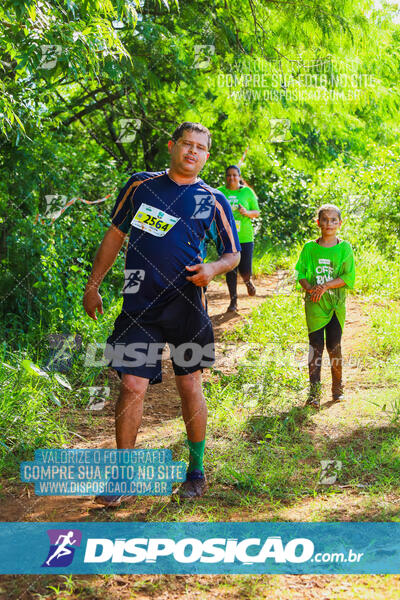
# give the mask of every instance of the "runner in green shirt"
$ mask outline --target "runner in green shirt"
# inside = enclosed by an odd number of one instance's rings
[[[321,367],[324,344],[324,331],[326,331],[326,345],[330,359],[332,378],[332,400],[337,401],[343,400],[341,337],[345,319],[345,306],[346,288],[354,288],[355,274],[353,251],[349,243],[335,236],[342,223],[340,209],[334,205],[326,204],[319,208],[317,223],[321,231],[321,236],[315,241],[310,241],[305,244],[296,265],[296,278],[306,292],[305,299],[305,311],[310,343],[309,365],[310,391],[307,404],[319,409],[321,393]]]
[[[230,304],[226,312],[237,312],[237,271],[238,269],[246,286],[249,295],[252,296],[256,294],[256,288],[251,280],[252,270],[252,260],[254,245],[254,236],[252,220],[260,215],[259,207],[256,194],[250,187],[246,186],[241,178],[240,168],[236,165],[231,165],[226,168],[226,185],[218,188],[225,196],[231,205],[241,246],[241,259],[238,267],[226,274],[226,279],[230,295]]]

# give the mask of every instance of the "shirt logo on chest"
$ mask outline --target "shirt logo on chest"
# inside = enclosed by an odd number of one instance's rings
[[[196,194],[193,196],[195,203],[195,208],[193,213],[191,217],[193,219],[204,219],[209,217],[214,207],[214,201],[213,197],[209,194],[208,195],[202,194]]]
[[[122,292],[124,294],[133,294],[138,292],[142,281],[144,280],[145,275],[145,271],[142,269],[126,269],[124,273],[125,275],[125,279],[124,286]]]
[[[333,279],[333,268],[329,259],[322,259],[322,258],[318,260],[319,265],[316,268],[316,278],[317,284],[322,284]]]
[[[238,210],[239,206],[239,202],[237,197],[233,195],[231,195],[227,197],[227,198],[230,204],[232,211]]]

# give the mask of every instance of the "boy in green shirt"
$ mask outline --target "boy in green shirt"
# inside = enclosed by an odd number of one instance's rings
[[[338,239],[336,234],[342,223],[340,209],[334,205],[325,203],[318,211],[317,223],[321,231],[320,237],[305,244],[296,265],[296,278],[305,291],[305,312],[310,344],[309,365],[310,391],[307,404],[319,409],[321,393],[321,367],[324,344],[324,332],[326,332],[326,345],[330,359],[332,378],[332,399],[337,402],[343,399],[341,338],[345,320],[345,307],[346,287],[353,288],[355,277],[354,258],[351,246],[348,242]]]

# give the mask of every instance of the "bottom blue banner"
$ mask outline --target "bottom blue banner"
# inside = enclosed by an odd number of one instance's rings
[[[130,574],[318,574],[400,574],[400,523],[297,523],[231,522],[223,523],[131,522],[127,523],[91,522],[56,523],[2,522],[0,526],[0,574],[43,574],[47,573],[72,574]]]

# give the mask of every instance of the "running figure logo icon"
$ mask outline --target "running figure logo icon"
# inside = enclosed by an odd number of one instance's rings
[[[46,559],[42,566],[43,567],[64,567],[71,564],[74,556],[75,550],[73,546],[78,547],[81,545],[82,534],[80,530],[67,530],[53,529],[51,530],[47,530],[50,542],[50,548]]]
[[[213,210],[214,206],[213,198],[209,195],[200,194],[195,194],[194,199],[196,204],[194,212],[191,218],[194,219],[201,219],[208,218]]]
[[[145,271],[141,269],[126,269],[125,272],[125,281],[124,286],[122,292],[123,294],[134,293],[138,293],[141,282],[144,281]]]

